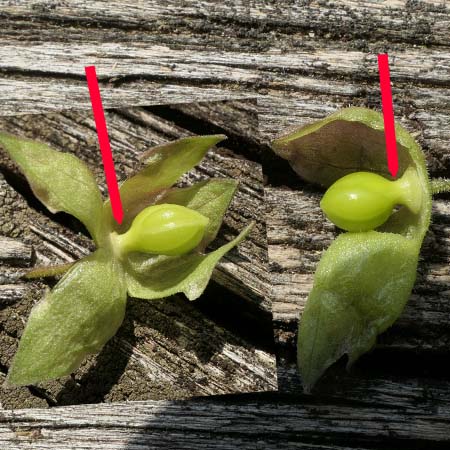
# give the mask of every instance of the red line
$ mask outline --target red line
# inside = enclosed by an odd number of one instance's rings
[[[397,174],[398,170],[398,155],[397,150],[395,128],[392,96],[391,89],[388,56],[387,54],[378,54],[378,62],[380,81],[380,85],[382,101],[382,106],[384,122],[385,138],[386,143],[387,161],[389,171],[394,178]]]
[[[90,96],[98,137],[99,145],[102,157],[108,191],[110,198],[113,216],[120,225],[123,219],[123,210],[112,154],[106,123],[104,112],[102,104],[95,66],[86,66],[85,70]]]

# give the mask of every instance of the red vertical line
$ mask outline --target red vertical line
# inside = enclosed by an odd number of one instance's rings
[[[390,80],[390,75],[388,58],[388,54],[378,54],[378,61],[380,84],[382,103],[382,107],[384,122],[385,137],[387,157],[387,162],[389,171],[394,178],[397,175],[398,169],[398,158],[396,140],[395,127],[392,96]]]
[[[121,225],[123,218],[123,209],[112,154],[106,123],[104,111],[101,99],[95,66],[86,66],[85,70],[96,127],[99,145],[103,162],[107,186],[110,198],[113,216],[116,221]]]

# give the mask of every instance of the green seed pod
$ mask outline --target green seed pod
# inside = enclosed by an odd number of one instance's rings
[[[416,215],[420,211],[422,196],[416,171],[412,168],[408,168],[400,179],[394,181],[390,181],[377,174],[368,172],[356,172],[345,176],[336,181],[326,192],[320,204],[328,219],[340,228],[352,232],[369,231],[382,225],[391,215],[395,205],[403,205]]]
[[[183,255],[197,247],[203,238],[209,219],[196,211],[176,204],[161,204],[148,207],[143,210],[136,216],[127,232],[121,235],[113,234],[113,240],[114,244],[121,254],[132,252],[153,253],[163,255]]]

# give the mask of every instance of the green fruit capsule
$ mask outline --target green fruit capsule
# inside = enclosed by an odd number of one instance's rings
[[[139,252],[173,256],[185,254],[197,247],[203,238],[209,219],[196,211],[176,204],[161,204],[148,207],[143,210],[136,216],[127,232],[121,235],[113,234],[113,242],[115,247],[119,249],[119,254],[125,254],[131,252]]]
[[[331,185],[323,197],[320,205],[328,219],[340,228],[352,232],[369,231],[383,224],[391,215],[395,205],[403,205],[416,215],[420,211],[422,202],[422,195],[416,171],[412,168],[408,168],[400,179],[394,181],[390,181],[377,174],[368,172],[357,172],[344,176]]]

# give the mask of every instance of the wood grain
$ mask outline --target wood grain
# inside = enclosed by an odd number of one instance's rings
[[[209,401],[169,402],[137,402],[112,405],[88,405],[58,408],[58,419],[53,410],[21,410],[1,412],[2,439],[8,446],[11,441],[26,448],[48,449],[57,446],[61,449],[80,448],[92,449],[100,445],[115,449],[130,448],[212,448],[232,449],[241,446],[248,448],[274,448],[329,449],[334,448],[319,437],[329,435],[329,441],[339,442],[343,448],[364,448],[375,440],[381,445],[408,445],[416,440],[429,440],[431,446],[435,441],[448,442],[447,421],[448,403],[441,403],[439,412],[419,408],[412,411],[414,415],[421,414],[421,419],[412,417],[405,428],[404,417],[407,409],[395,407],[388,408],[376,405],[362,405],[358,408],[344,405],[331,409],[326,404],[300,405],[274,403],[270,397],[265,402],[257,401],[249,397],[245,403],[233,401],[219,405]],[[210,437],[212,431],[221,443],[211,444]],[[375,413],[378,420],[372,420]]]
[[[0,70],[17,85],[4,78],[0,96],[2,113],[33,112],[51,109],[90,107],[84,80],[84,65],[95,63],[104,82],[102,93],[106,106],[116,106],[121,100],[133,104],[176,103],[189,101],[248,96],[259,97],[261,105],[261,129],[268,138],[287,125],[308,120],[340,106],[359,104],[379,107],[376,53],[387,50],[392,55],[391,68],[396,116],[417,130],[425,130],[423,141],[428,149],[439,152],[450,135],[447,86],[449,81],[448,58],[448,7],[440,2],[405,2],[364,3],[346,0],[337,13],[332,2],[311,2],[307,5],[292,3],[285,7],[270,1],[259,7],[236,3],[223,7],[214,2],[203,2],[199,9],[192,2],[168,3],[164,7],[154,2],[142,4],[131,10],[120,2],[114,2],[111,10],[105,11],[100,1],[88,7],[72,1],[70,6],[58,2],[29,4],[17,1],[1,10],[6,23],[0,43]]]
[[[447,30],[450,23],[446,11],[445,4],[439,0],[427,0],[410,4],[404,0],[393,0],[381,3],[361,2],[354,0],[345,0],[340,3],[340,10],[336,11],[335,4],[329,1],[301,3],[293,2],[286,4],[274,1],[267,1],[261,4],[256,3],[234,2],[223,4],[212,1],[168,1],[163,4],[155,0],[137,4],[133,9],[127,4],[117,0],[109,2],[111,8],[104,8],[102,1],[93,1],[87,5],[77,0],[66,5],[55,1],[30,3],[23,0],[16,0],[5,5],[2,12],[6,16],[17,18],[25,18],[30,17],[50,23],[59,19],[68,23],[95,24],[103,24],[121,29],[126,28],[153,29],[162,21],[171,19],[181,25],[195,27],[199,21],[203,27],[196,30],[199,34],[208,30],[208,25],[200,22],[207,17],[213,25],[221,21],[232,24],[228,33],[234,34],[245,25],[259,24],[268,27],[287,31],[311,29],[318,34],[330,34],[330,38],[358,36],[371,40],[385,39],[391,41],[437,44],[448,44]],[[271,37],[267,36],[265,41],[270,43]]]
[[[3,307],[7,303],[8,303],[20,300],[25,296],[28,291],[28,287],[23,284],[2,284],[0,287],[0,303]]]
[[[27,245],[20,241],[0,236],[0,263],[14,263],[17,265],[30,265],[32,261],[33,255],[33,251],[31,246]]]

